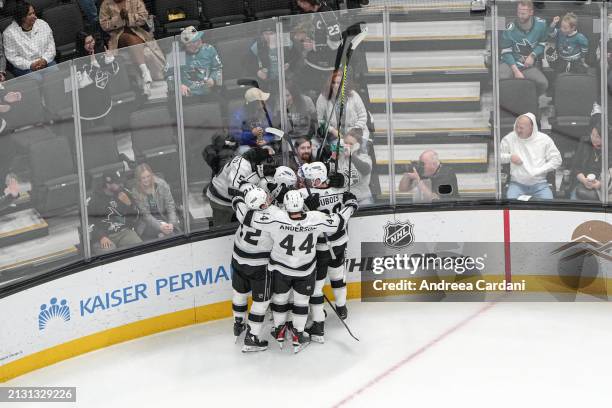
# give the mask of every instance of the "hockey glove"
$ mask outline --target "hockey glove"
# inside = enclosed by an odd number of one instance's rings
[[[329,186],[331,187],[340,188],[344,187],[345,183],[345,178],[343,174],[339,173],[332,173],[329,177]]]
[[[352,206],[356,211],[358,208],[358,203],[355,195],[349,191],[345,191],[343,194],[343,204],[346,206]]]
[[[306,205],[308,209],[312,211],[317,210],[320,205],[319,194],[315,193],[310,195],[304,200],[304,204]]]
[[[284,196],[289,189],[284,184],[278,185],[275,183],[267,183],[267,187],[271,194],[277,201],[282,203],[284,199]]]
[[[276,166],[267,164],[263,166],[263,172],[264,176],[274,176],[276,170]]]

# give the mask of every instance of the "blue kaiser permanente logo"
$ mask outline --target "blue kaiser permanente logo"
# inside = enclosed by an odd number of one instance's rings
[[[44,330],[47,326],[48,323],[54,320],[60,320],[66,322],[70,320],[70,310],[66,300],[62,299],[58,305],[58,299],[54,297],[50,299],[49,305],[43,303],[40,307],[40,311],[38,316],[39,330]]]
[[[385,245],[392,248],[400,248],[408,246],[414,242],[413,225],[408,221],[405,222],[398,221],[387,223],[384,227],[384,238],[383,240]]]

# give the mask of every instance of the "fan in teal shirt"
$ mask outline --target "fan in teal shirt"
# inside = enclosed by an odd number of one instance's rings
[[[544,19],[534,16],[530,17],[531,23],[528,32],[524,30],[518,20],[514,21],[508,25],[502,36],[501,43],[501,61],[511,66],[515,65],[522,70],[527,68],[524,63],[527,57],[531,54],[536,60],[543,55],[548,35],[548,27]]]
[[[181,95],[185,97],[190,96],[197,96],[208,95],[214,86],[220,86],[222,83],[222,63],[218,53],[214,46],[208,44],[203,41],[203,32],[197,32],[194,27],[187,27],[181,34],[181,41],[186,52],[180,54],[181,91]],[[168,82],[169,90],[174,90],[174,70],[172,66],[167,66],[166,71],[166,77]]]

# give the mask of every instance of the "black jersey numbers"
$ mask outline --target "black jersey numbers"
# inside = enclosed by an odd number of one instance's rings
[[[331,211],[328,209],[319,209],[319,211],[324,213],[328,215],[334,214],[340,212],[342,205],[342,203],[337,203],[336,206],[335,204],[331,210]]]
[[[257,240],[261,235],[262,231],[260,230],[254,230],[250,231],[246,230],[244,229],[245,228],[241,229],[241,236],[244,240],[246,242],[251,245],[256,246],[258,245],[258,240]]]
[[[294,245],[294,236],[290,234],[278,244],[280,247],[286,250],[287,255],[292,256],[296,249]],[[305,240],[299,245],[298,250],[306,254],[310,254],[314,248],[315,242],[314,244],[313,234],[308,234]]]

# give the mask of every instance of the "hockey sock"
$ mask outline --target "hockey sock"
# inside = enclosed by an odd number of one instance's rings
[[[276,293],[272,295],[272,303],[271,307],[273,314],[274,326],[277,327],[281,325],[285,324],[287,316],[289,292],[280,294]]]
[[[247,300],[248,298],[248,293],[243,293],[237,292],[234,288],[233,292],[232,303],[233,316],[235,318],[239,317],[245,320],[248,306]]]
[[[304,331],[308,315],[309,296],[300,294],[296,292],[294,294],[293,317],[293,325],[296,330],[300,332]]]
[[[259,336],[265,316],[266,311],[270,302],[269,300],[264,302],[257,302],[255,301],[252,303],[248,318],[249,320],[249,325],[251,329],[251,333],[256,336]]]
[[[347,291],[345,279],[344,269],[344,265],[338,267],[328,267],[328,275],[330,279],[331,286],[334,294],[335,302],[336,306],[344,306],[346,303]]]
[[[310,306],[310,313],[314,322],[320,322],[325,320],[324,310],[324,303],[323,288],[325,283],[325,279],[316,281],[313,293],[309,300]]]

